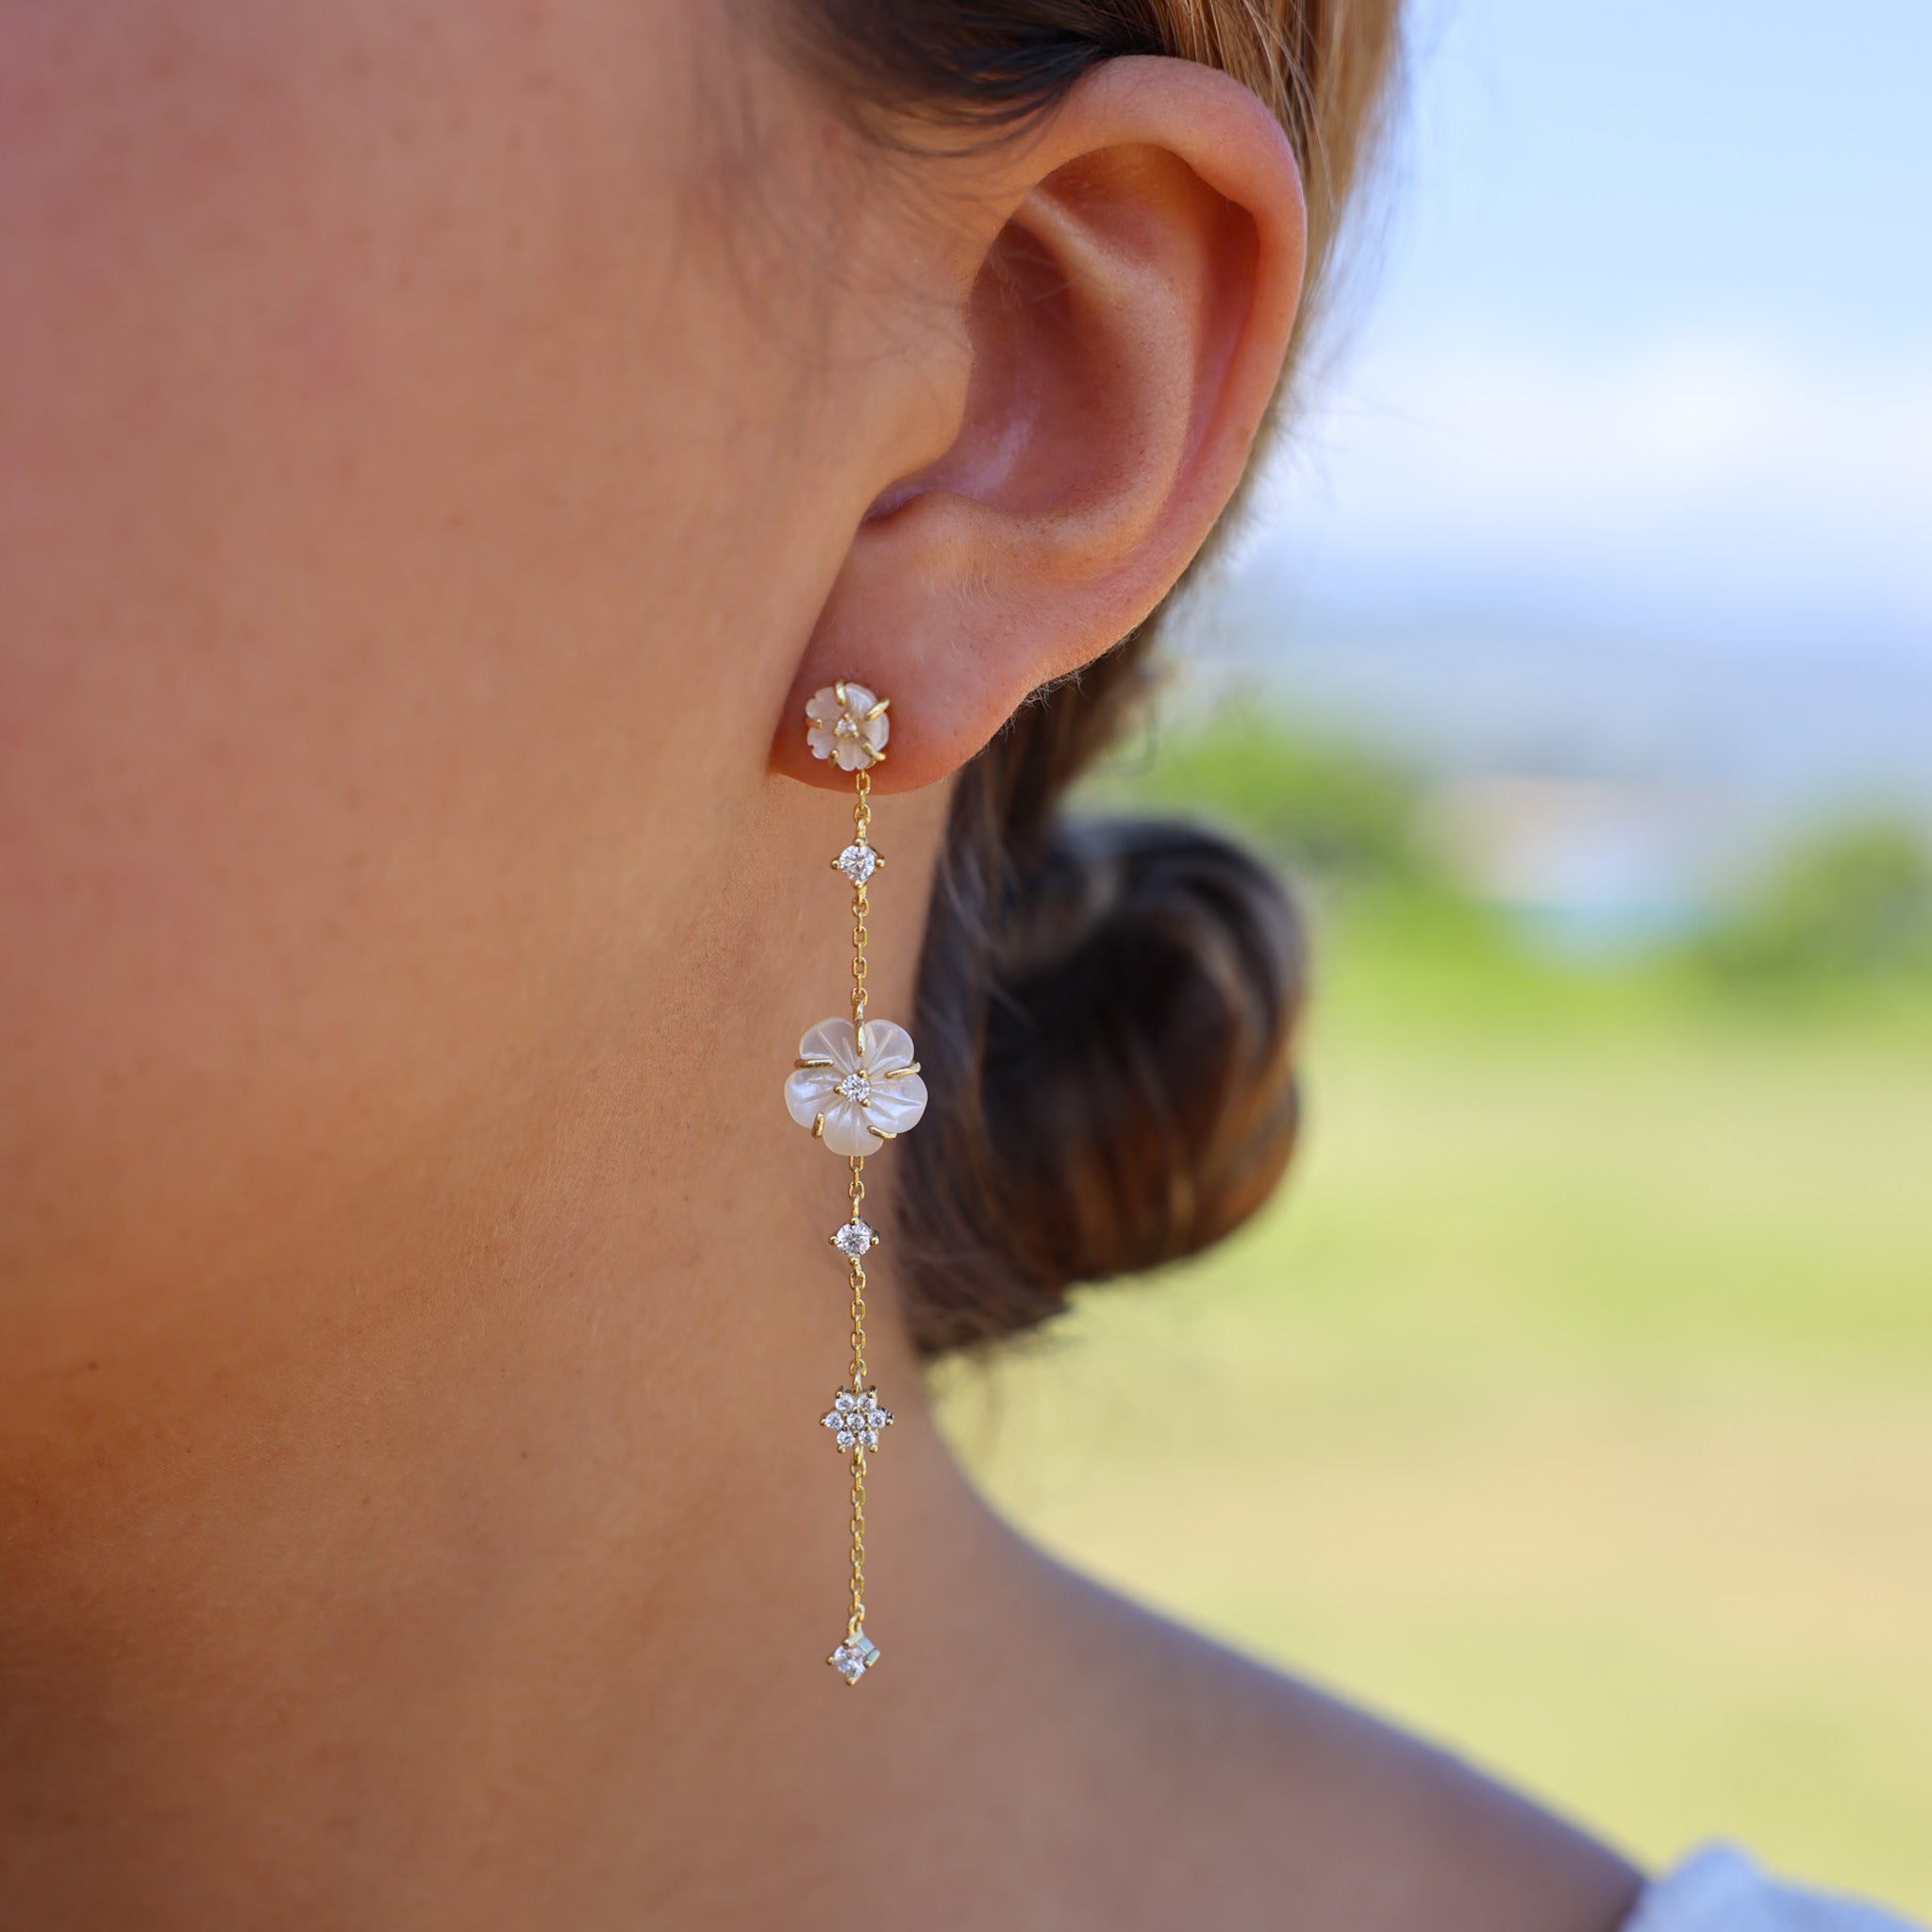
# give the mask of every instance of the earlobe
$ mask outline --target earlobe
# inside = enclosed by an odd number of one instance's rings
[[[880,772],[882,791],[929,784],[968,760],[1034,689],[1095,658],[1143,620],[1187,567],[1239,483],[1280,372],[1299,296],[1305,225],[1298,172],[1283,134],[1261,102],[1224,75],[1183,61],[1131,58],[1091,71],[1037,131],[1012,147],[947,160],[969,267],[955,296],[971,358],[936,352],[934,377],[956,385],[957,433],[942,456],[913,476],[881,476],[874,509],[858,529],[796,675],[787,715],[832,675],[853,671],[919,701],[917,749]],[[782,732],[774,742],[775,768],[812,778]]]

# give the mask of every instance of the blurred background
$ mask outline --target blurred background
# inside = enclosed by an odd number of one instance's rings
[[[1854,19],[1773,0],[1419,0],[1408,102],[1357,280],[1239,541],[1191,599],[1164,717],[1107,784],[1240,824],[1294,871],[1317,936],[1317,995],[1306,1041],[1310,1126],[1291,1184],[1258,1225],[1156,1285],[1098,1290],[1049,1336],[948,1377],[949,1425],[993,1494],[1047,1543],[1138,1595],[1437,1737],[1658,1861],[1712,1834],[1742,1838],[1783,1870],[1932,1914],[1932,7],[1875,0]]]

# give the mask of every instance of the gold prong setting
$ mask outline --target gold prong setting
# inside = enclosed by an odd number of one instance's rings
[[[849,1685],[855,1686],[869,1669],[878,1661],[880,1652],[859,1628],[852,1632],[846,1641],[836,1646],[826,1660]]]
[[[828,1243],[848,1258],[860,1259],[881,1241],[880,1234],[855,1210],[849,1219],[826,1237]]]
[[[855,841],[831,860],[832,868],[841,873],[855,886],[865,886],[885,863],[883,856],[868,843]]]

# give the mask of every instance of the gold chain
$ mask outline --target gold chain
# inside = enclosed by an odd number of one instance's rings
[[[851,977],[853,982],[851,1000],[855,1028],[863,1024],[866,1008],[867,942],[869,935],[866,921],[869,910],[868,884],[862,879],[854,880]],[[870,775],[863,768],[856,774],[856,796],[854,813],[855,843],[867,845],[871,814],[869,802]]]
[[[862,1444],[855,1448],[852,1461],[849,1641],[858,1636],[864,1619],[866,1454]],[[869,899],[866,883],[861,878],[853,885],[852,1013],[855,1029],[862,1028],[865,1019]],[[866,1274],[859,1257],[849,1257],[852,1307],[851,1331],[851,1390],[856,1396],[864,1394],[866,1384]],[[857,772],[854,813],[855,843],[867,844],[871,818],[869,772],[862,768]],[[850,1157],[848,1191],[851,1217],[859,1219],[865,1193],[863,1155]]]

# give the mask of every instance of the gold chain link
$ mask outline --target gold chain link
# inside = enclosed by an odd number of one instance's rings
[[[851,1562],[850,1612],[848,1623],[848,1639],[858,1635],[865,1613],[864,1589],[865,1540],[865,1451],[860,1448],[855,1451],[851,1516]]]

